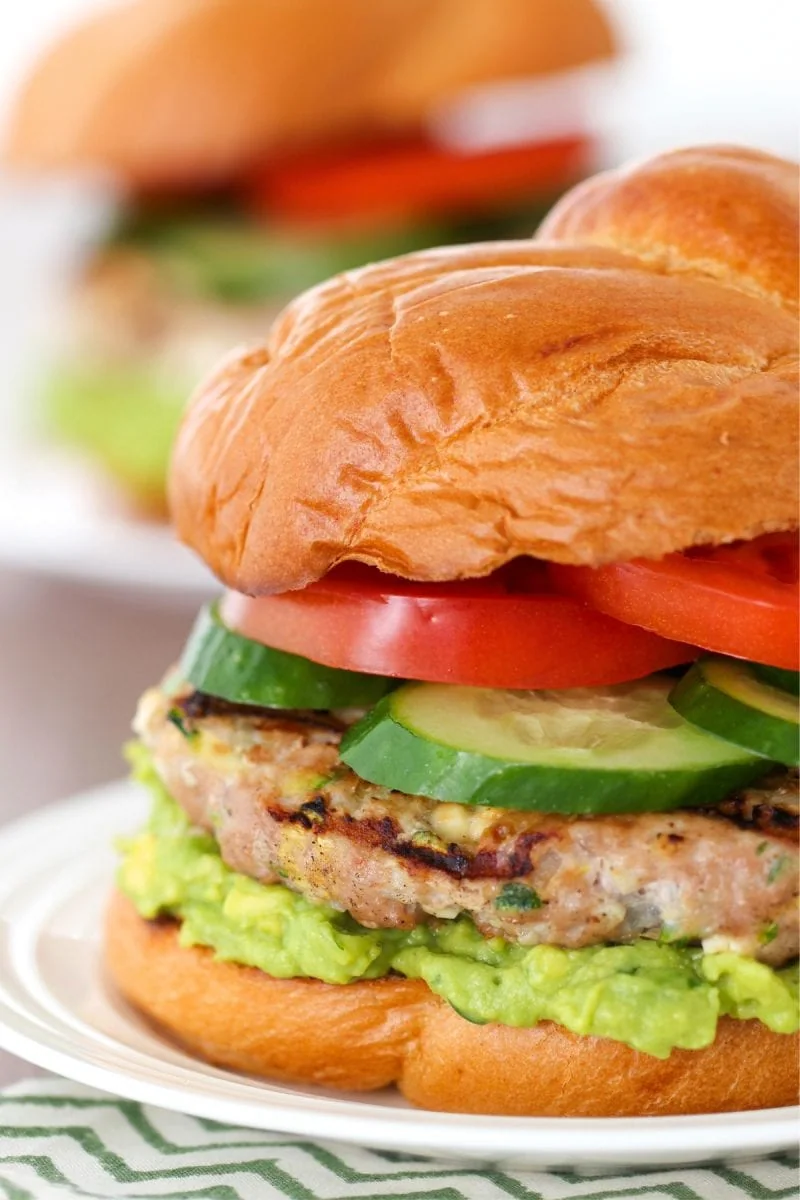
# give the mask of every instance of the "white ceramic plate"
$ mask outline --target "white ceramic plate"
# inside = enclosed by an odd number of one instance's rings
[[[113,837],[141,823],[148,801],[135,784],[118,782],[36,813],[0,831],[0,1047],[64,1076],[135,1100],[233,1124],[448,1158],[490,1160],[518,1169],[574,1168],[578,1169],[687,1164],[722,1158],[751,1158],[795,1145],[797,1112],[791,1109],[683,1118],[615,1119],[517,1119],[436,1114],[412,1109],[393,1091],[358,1098],[311,1088],[269,1085],[196,1062],[151,1031],[107,987],[101,966],[100,933],[103,904],[114,871]]]
[[[220,589],[210,572],[189,550],[177,543],[168,525],[138,519],[122,509],[112,489],[105,490],[94,474],[78,458],[20,442],[0,456],[0,564],[12,568],[38,572],[66,579],[128,590],[136,589],[162,599],[194,603]]]

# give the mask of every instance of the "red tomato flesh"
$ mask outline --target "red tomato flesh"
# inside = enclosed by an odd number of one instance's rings
[[[696,651],[608,617],[571,598],[551,591],[544,565],[520,559],[485,579],[439,584],[406,581],[358,564],[344,564],[305,589],[256,599],[229,591],[222,600],[221,615],[225,624],[245,637],[332,667],[424,681],[507,688],[570,688],[628,681],[695,658]]]
[[[709,650],[793,670],[800,668],[800,591],[798,587],[798,542],[795,534],[777,533],[722,547],[700,547],[656,561],[636,560],[595,569],[551,564],[547,570],[554,586],[612,616],[670,638],[684,640]]]
[[[498,208],[511,200],[562,188],[579,176],[587,164],[590,144],[586,138],[574,137],[548,142],[473,152],[455,152],[420,138],[344,149],[318,148],[271,163],[253,178],[250,193],[254,207],[269,217],[306,221],[355,219],[386,220],[485,207]]]

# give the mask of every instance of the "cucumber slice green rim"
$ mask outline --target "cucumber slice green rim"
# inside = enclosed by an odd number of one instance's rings
[[[800,696],[800,672],[782,668],[769,666],[763,664],[753,663],[751,665],[757,677],[764,682],[795,696]]]
[[[360,777],[379,785],[448,802],[567,814],[601,814],[667,810],[683,806],[715,804],[733,789],[748,784],[766,771],[763,759],[700,730],[683,720],[667,702],[673,681],[658,675],[634,683],[563,691],[516,691],[409,683],[383,698],[366,717],[348,730],[339,749],[341,757]]]
[[[699,660],[681,680],[670,695],[670,702],[688,721],[718,737],[768,759],[790,766],[800,765],[800,702],[789,691],[764,680],[760,666],[719,657],[711,656]]]
[[[221,621],[216,603],[201,609],[182,655],[180,669],[183,678],[198,690],[233,703],[273,708],[324,710],[371,706],[397,683],[392,679],[327,667],[299,656],[265,646],[229,630]]]

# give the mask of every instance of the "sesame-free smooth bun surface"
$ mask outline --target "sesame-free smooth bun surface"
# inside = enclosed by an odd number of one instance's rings
[[[277,980],[255,969],[216,960],[208,949],[180,946],[177,923],[143,921],[129,901],[117,894],[112,901],[106,925],[106,959],[113,981],[128,1000],[187,1049],[212,1063],[268,1078],[360,1091],[377,1089],[395,1082],[412,1103],[434,1110],[522,1116],[617,1116],[686,1114],[776,1107],[795,1103],[798,1091],[798,1036],[773,1034],[759,1022],[722,1018],[714,1045],[702,1051],[674,1051],[667,1060],[656,1059],[611,1040],[576,1036],[550,1022],[525,1029],[467,1023],[420,981],[392,978],[338,986],[305,979]]]
[[[177,439],[171,475],[171,506],[178,532],[232,588],[256,594],[303,587],[343,560],[356,559],[409,578],[443,580],[484,575],[522,553],[562,563],[603,564],[796,527],[798,486],[797,331],[794,315],[772,295],[784,269],[772,249],[789,244],[788,224],[797,222],[797,195],[786,187],[775,204],[776,182],[787,173],[776,160],[764,157],[761,175],[750,152],[741,151],[748,186],[742,192],[754,229],[760,219],[774,234],[753,239],[749,277],[771,281],[762,289],[740,286],[743,232],[729,178],[717,177],[729,200],[724,206],[710,184],[701,194],[678,192],[671,203],[695,212],[705,202],[715,214],[707,266],[692,246],[678,263],[678,233],[669,256],[644,257],[642,231],[633,253],[575,240],[499,242],[422,252],[341,275],[301,296],[278,318],[263,345],[232,355],[196,393]],[[674,229],[702,227],[711,217],[676,214]],[[654,208],[658,247],[667,223],[660,201]],[[631,202],[624,187],[619,200],[621,221]],[[759,276],[758,245],[770,262]],[[656,159],[651,172],[663,190]],[[556,215],[550,233],[561,236]]]
[[[684,272],[703,274],[794,310],[798,301],[798,164],[754,150],[728,146],[710,146],[680,150],[601,174],[576,187],[556,205],[540,227],[538,238],[574,244],[596,244],[637,256],[656,269],[676,274]]]
[[[5,157],[23,168],[103,167],[140,186],[212,182],[248,168],[257,158],[297,144],[417,127],[432,106],[474,84],[564,70],[610,56],[614,45],[608,22],[593,0],[350,0],[126,0],[78,25],[48,51],[26,82],[10,117]]]

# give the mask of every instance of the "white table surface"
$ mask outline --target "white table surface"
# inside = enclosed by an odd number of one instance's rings
[[[124,595],[3,572],[0,576],[0,761],[3,765],[0,786],[0,824],[40,806],[125,773],[119,748],[126,739],[137,695],[149,684],[157,680],[178,653],[194,614],[191,609],[161,608],[156,597],[130,598]],[[35,1073],[34,1068],[0,1052],[0,1087]]]

